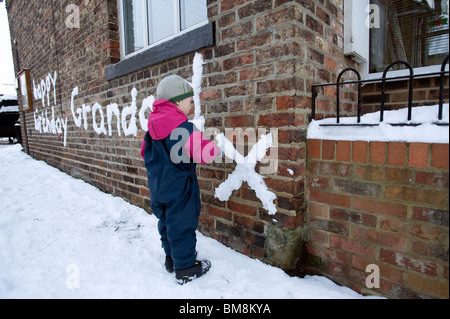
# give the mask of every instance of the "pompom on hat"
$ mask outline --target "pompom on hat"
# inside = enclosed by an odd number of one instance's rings
[[[190,97],[194,96],[193,88],[186,80],[181,77],[177,75],[171,75],[164,78],[159,84],[157,88],[157,99],[161,99],[169,101],[173,103],[183,100]]]

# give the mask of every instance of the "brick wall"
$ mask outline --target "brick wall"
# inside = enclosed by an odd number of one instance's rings
[[[435,77],[425,78],[413,80],[413,106],[435,105],[439,104],[439,78]],[[386,93],[385,100],[387,109],[391,109],[394,110],[404,108],[408,106],[409,85],[409,81],[398,81],[394,82],[388,82],[386,85]],[[380,83],[376,84],[368,84],[362,88],[362,113],[369,113],[379,111],[381,100],[381,93],[382,87]],[[445,101],[449,99],[449,91],[444,89],[444,99]],[[449,82],[449,78],[445,76],[444,88],[448,88]]]
[[[348,141],[308,140],[307,186],[309,190],[308,227],[309,240],[308,244],[309,264],[312,269],[362,293],[378,294],[394,298],[449,298],[449,284],[448,242],[449,234],[449,144],[441,144]],[[370,272],[366,272],[366,267],[371,264],[378,265],[380,272],[380,288],[366,289],[365,281]]]
[[[308,163],[306,131],[311,110],[311,84],[335,81],[340,69],[360,66],[343,56],[343,0],[208,0],[208,18],[214,25],[215,45],[200,51],[207,61],[204,72],[202,100],[202,114],[206,119],[206,127],[225,128],[249,128],[276,129],[278,145],[269,153],[279,155],[276,173],[264,176],[267,185],[276,195],[277,215],[269,216],[254,193],[246,184],[233,193],[229,201],[221,202],[214,197],[214,191],[234,169],[235,164],[225,163],[199,167],[197,173],[201,190],[202,209],[199,228],[202,232],[243,253],[298,274],[304,261],[305,242],[310,234],[309,253],[318,269],[336,280],[363,291],[353,278],[365,277],[362,265],[372,257],[365,254],[353,254],[352,250],[368,247],[381,260],[384,292],[388,296],[390,291],[400,291],[395,296],[437,295],[426,292],[429,286],[447,280],[448,289],[448,260],[445,267],[445,226],[448,234],[448,180],[448,169],[437,168],[443,164],[432,155],[427,160],[428,167],[416,167],[424,164],[424,158],[411,156],[424,145],[348,143],[325,142],[323,151],[310,144]],[[97,101],[105,114],[107,105],[116,102],[121,110],[132,103],[131,89],[138,89],[136,101],[139,108],[145,98],[155,93],[158,82],[167,75],[177,74],[191,80],[194,52],[143,68],[110,81],[105,80],[105,68],[121,60],[117,0],[44,0],[40,1],[8,0],[7,5],[11,34],[16,72],[28,67],[36,84],[57,72],[55,87],[56,100],[49,107],[36,98],[33,111],[20,114],[26,151],[35,158],[46,162],[105,191],[149,210],[150,203],[145,169],[139,153],[144,131],[139,128],[137,136],[120,134],[113,128],[112,134],[97,134],[93,128],[92,112],[87,113],[87,129],[77,127],[71,112],[71,93],[75,86],[80,90],[73,103],[79,108],[84,104],[92,107]],[[64,134],[39,133],[35,129],[34,110],[52,113],[52,105],[55,118],[67,119],[67,145],[63,146]],[[389,204],[400,210],[392,216],[361,208],[363,195],[357,192],[366,192],[377,210]],[[318,109],[327,116],[334,114],[332,89],[323,88]],[[67,28],[64,22],[68,15],[65,10],[68,4],[77,4],[80,10],[80,28]],[[443,205],[414,203],[411,191],[418,189],[421,196],[447,196]],[[345,113],[354,115],[356,95],[353,86],[342,90]],[[376,243],[375,229],[403,239],[404,247]],[[419,291],[409,287],[416,281],[425,288]],[[366,89],[368,105],[376,92]],[[374,149],[385,151],[384,156],[376,159]],[[392,255],[407,266],[393,264]],[[431,155],[442,147],[433,145],[430,150]],[[418,183],[407,184],[405,174]],[[351,236],[365,236],[357,244]],[[307,197],[313,196],[307,215]],[[431,83],[427,98],[434,94]],[[368,153],[359,153],[358,148],[365,149]]]
[[[202,98],[205,109],[206,125],[222,129],[232,127],[278,129],[278,169],[276,173],[265,177],[266,185],[277,194],[277,214],[269,217],[254,192],[245,185],[232,195],[229,202],[220,202],[214,198],[214,189],[234,170],[234,165],[225,164],[199,169],[199,178],[202,190],[203,211],[200,228],[203,233],[210,235],[225,244],[252,257],[259,258],[290,271],[295,271],[303,248],[305,208],[306,130],[311,109],[311,87],[313,83],[328,81],[337,75],[338,69],[356,64],[343,56],[342,49],[343,27],[343,1],[286,1],[282,0],[264,1],[225,0],[221,1],[209,1],[211,20],[216,23],[216,47],[205,51],[205,57],[211,61],[207,64],[205,80],[207,86]]]
[[[206,127],[215,127],[222,131],[226,128],[250,128],[277,129],[278,146],[273,153],[278,152],[278,168],[276,173],[264,177],[267,185],[276,195],[277,215],[269,216],[251,189],[245,184],[233,194],[228,202],[222,202],[214,198],[214,191],[234,169],[235,164],[225,163],[199,167],[197,173],[201,190],[202,210],[199,229],[204,233],[237,250],[255,258],[259,258],[287,270],[295,270],[303,248],[305,208],[306,130],[311,109],[311,84],[332,80],[340,69],[357,65],[343,56],[343,0],[317,0],[297,1],[275,0],[208,0],[208,17],[215,27],[215,45],[201,50],[207,62],[204,72],[202,100],[202,114],[206,119]],[[142,69],[109,81],[105,80],[105,67],[121,61],[117,4],[117,0],[45,0],[41,1],[9,0],[7,6],[12,38],[17,40],[14,50],[16,73],[23,68],[30,68],[31,78],[38,83],[56,71],[58,75],[56,83],[56,103],[45,107],[40,100],[34,100],[34,110],[48,111],[50,119],[53,105],[55,118],[67,118],[67,146],[63,146],[64,134],[40,133],[34,129],[34,111],[21,114],[25,150],[36,159],[44,160],[50,164],[105,191],[149,210],[150,201],[145,170],[139,151],[144,131],[139,129],[137,136],[119,136],[113,125],[112,135],[98,134],[93,129],[92,111],[87,113],[87,129],[77,127],[71,112],[71,92],[77,86],[80,90],[74,101],[76,108],[99,103],[105,115],[107,105],[116,102],[121,110],[132,102],[130,91],[135,87],[138,91],[136,101],[139,108],[145,98],[155,93],[157,85],[162,78],[171,74],[178,74],[190,80],[192,75],[193,52]],[[68,4],[77,4],[80,10],[80,28],[66,28],[65,21],[69,14],[65,10]]]

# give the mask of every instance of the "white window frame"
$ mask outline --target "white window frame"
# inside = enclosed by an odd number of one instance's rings
[[[124,25],[123,4],[123,0],[118,0],[119,29],[120,43],[120,48],[122,60],[126,59],[141,53],[147,50],[157,46],[163,43],[171,40],[195,29],[203,26],[209,23],[209,19],[207,18],[203,21],[196,24],[184,30],[180,31],[181,27],[181,8],[179,0],[173,0],[174,4],[174,12],[175,20],[174,24],[175,32],[174,34],[158,41],[150,44],[149,42],[148,25],[148,15],[147,0],[140,0],[145,2],[144,6],[145,8],[142,13],[142,16],[145,26],[143,34],[144,40],[144,47],[140,49],[129,54],[126,54],[125,49],[125,30]]]
[[[370,53],[369,49],[370,43],[370,30],[366,24],[370,11],[365,8],[361,13],[362,7],[367,8],[370,4],[370,0],[344,0],[344,54],[350,57],[363,66],[361,75],[363,80],[373,80],[381,78],[384,72],[369,73],[369,65]],[[441,72],[441,65],[431,65],[433,66],[418,67],[414,68],[414,75]],[[389,70],[389,77],[399,77],[409,75],[409,70]],[[361,25],[362,27],[367,32],[361,32]],[[448,64],[445,69],[448,70]]]

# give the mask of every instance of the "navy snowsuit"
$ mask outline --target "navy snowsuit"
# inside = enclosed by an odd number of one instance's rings
[[[200,132],[196,131],[193,124],[187,121],[187,117],[172,103],[164,100],[156,100],[153,106],[153,111],[149,117],[148,126],[149,130],[145,136],[141,151],[147,171],[152,211],[159,220],[158,229],[165,254],[172,257],[175,270],[184,269],[194,265],[196,258],[196,229],[198,225],[198,217],[200,213],[200,195],[196,172],[196,164],[194,159],[204,164],[205,161],[200,154],[208,144],[212,152],[208,152],[208,160],[212,160],[219,152],[215,144],[203,138]],[[200,139],[199,143],[193,142],[196,137]]]

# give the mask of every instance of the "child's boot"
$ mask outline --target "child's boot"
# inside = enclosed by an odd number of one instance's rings
[[[169,255],[167,255],[165,259],[165,268],[169,273],[173,273],[174,271],[174,263],[172,257]],[[197,250],[195,253],[195,257],[197,257]]]
[[[203,260],[199,261],[197,260],[194,265],[188,268],[180,270],[175,270],[177,282],[181,285],[182,285],[193,280],[193,279],[198,278],[202,276],[208,272],[211,266],[211,262],[208,260]]]
[[[166,256],[165,263],[165,268],[169,273],[173,273],[174,271],[173,260],[171,256]]]

